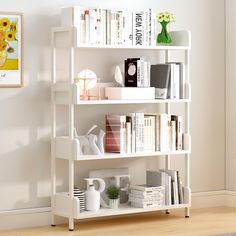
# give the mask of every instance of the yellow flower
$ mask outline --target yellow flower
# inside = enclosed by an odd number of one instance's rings
[[[6,40],[8,41],[12,41],[16,39],[15,36],[15,32],[13,32],[9,31],[11,32],[6,32],[5,37]]]
[[[0,41],[4,41],[5,37],[5,32],[1,31],[0,32]]]
[[[18,24],[16,22],[12,22],[10,26],[10,30],[14,32],[18,31],[17,30],[16,25]]]
[[[2,18],[0,21],[0,28],[4,31],[8,30],[10,26],[10,20],[7,18]]]
[[[0,41],[0,51],[5,50],[8,44],[6,41]]]

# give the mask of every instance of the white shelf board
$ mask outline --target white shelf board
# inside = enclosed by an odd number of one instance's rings
[[[79,218],[77,219],[97,218],[98,217],[115,216],[119,215],[130,214],[141,213],[158,211],[165,210],[178,209],[187,207],[191,207],[190,206],[189,204],[180,204],[178,205],[162,206],[158,207],[142,208],[138,208],[127,205],[128,206],[120,206],[118,209],[102,208],[100,210],[96,211],[85,211],[79,214]]]
[[[149,100],[145,100],[139,99],[141,100],[90,100],[86,101],[81,100],[76,104],[79,105],[101,105],[118,104],[157,104],[174,103],[189,103],[190,101],[190,99],[161,99]]]
[[[128,50],[188,50],[191,48],[188,46],[170,46],[172,45],[167,46],[163,45],[151,46],[134,46],[116,45],[109,45],[85,44],[82,44],[75,46],[79,49],[114,49],[123,50],[121,49]]]
[[[131,158],[146,157],[160,156],[169,155],[179,155],[190,154],[190,151],[181,150],[181,151],[160,152],[151,152],[133,153],[126,153],[122,154],[110,153],[106,153],[103,155],[83,155],[77,156],[77,159],[75,159],[79,161],[98,160],[102,160],[121,159]]]

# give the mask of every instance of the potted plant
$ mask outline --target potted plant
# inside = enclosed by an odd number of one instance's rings
[[[110,208],[112,208],[114,209],[118,208],[119,203],[120,189],[120,188],[114,185],[109,186],[106,190],[106,193],[109,199],[109,204]]]

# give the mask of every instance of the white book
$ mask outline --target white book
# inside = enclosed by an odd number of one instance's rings
[[[111,9],[110,25],[111,33],[110,35],[111,45],[116,45],[117,43],[117,20],[116,11],[112,11]]]
[[[133,21],[133,45],[138,46],[143,46],[144,40],[144,12],[134,12]]]
[[[141,59],[140,59],[138,60],[137,61],[137,87],[142,87],[142,83],[141,78],[142,80],[141,75],[142,77],[141,72]]]
[[[171,181],[173,182],[173,191],[172,191],[174,195],[173,197],[172,195],[172,199],[175,200],[171,202],[174,204],[179,204],[179,200],[178,187],[177,172],[176,170],[172,170],[162,169],[164,170],[159,170],[166,173],[171,177]]]
[[[180,97],[180,65],[177,63],[175,63],[174,66],[174,72],[173,87],[173,99],[179,99]]]
[[[133,12],[129,12],[131,11],[127,12],[127,19],[126,26],[127,30],[126,37],[126,45],[128,46],[132,46],[133,44]]]
[[[142,203],[131,202],[131,206],[139,208],[144,208],[157,207],[162,206],[161,203],[148,203],[140,204]]]
[[[155,204],[161,204],[162,206],[163,202],[163,196],[158,197],[154,197],[140,198],[135,197],[135,195],[129,194],[129,201],[132,202],[142,204],[154,203]]]
[[[131,122],[126,122],[126,151],[127,153],[131,153],[132,149],[132,143],[131,128]]]
[[[137,197],[141,198],[152,197],[156,197],[160,195],[161,194],[163,194],[163,190],[161,191],[154,191],[156,192],[150,191],[143,191],[132,189],[130,190],[130,194],[132,194],[136,196]]]
[[[97,42],[97,10],[95,9],[90,9],[89,12],[89,43],[92,44],[96,44]]]
[[[103,32],[102,17],[102,9],[98,9],[100,8],[96,9],[96,13],[97,17],[95,18],[97,18],[96,23],[96,37],[97,35],[96,43],[99,44],[103,44]]]
[[[170,146],[171,128],[171,116],[172,115],[168,114],[163,113],[165,114],[160,114],[160,151],[170,151]]]
[[[144,60],[142,57],[140,60],[140,87],[145,87],[144,84],[144,75],[145,77],[144,72]]]
[[[144,113],[136,113],[135,116],[136,127],[135,125],[136,130],[135,132],[136,138],[135,136],[136,144],[136,152],[143,152],[144,148]]]
[[[168,89],[168,98],[170,99],[174,99],[174,85],[175,69],[175,64],[173,63],[167,63],[170,64],[170,69],[171,67],[170,72],[169,84]]]
[[[111,10],[105,10],[106,12],[106,44],[110,45],[111,43]]]
[[[90,13],[88,9],[86,10],[85,11],[85,43],[88,44],[90,43]]]
[[[145,199],[150,201],[154,200],[158,201],[163,199],[164,197],[164,191],[162,192],[158,192],[158,194],[156,193],[157,194],[147,195],[139,194],[129,193],[129,197],[137,198],[138,199],[143,199],[141,200]]]
[[[163,186],[149,186],[145,184],[141,185],[131,185],[130,188],[132,190],[137,190],[145,192],[151,192],[149,193],[159,192],[163,190]]]
[[[144,11],[144,46],[149,46],[149,13],[148,11]]]
[[[107,27],[106,20],[106,10],[102,9],[101,10],[101,32],[102,36],[101,40],[101,44],[104,45],[106,44],[106,36],[107,32],[106,25]]]

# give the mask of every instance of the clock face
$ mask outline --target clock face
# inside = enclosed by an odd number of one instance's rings
[[[135,75],[136,71],[136,67],[134,63],[129,63],[128,68],[128,74],[131,76]]]

